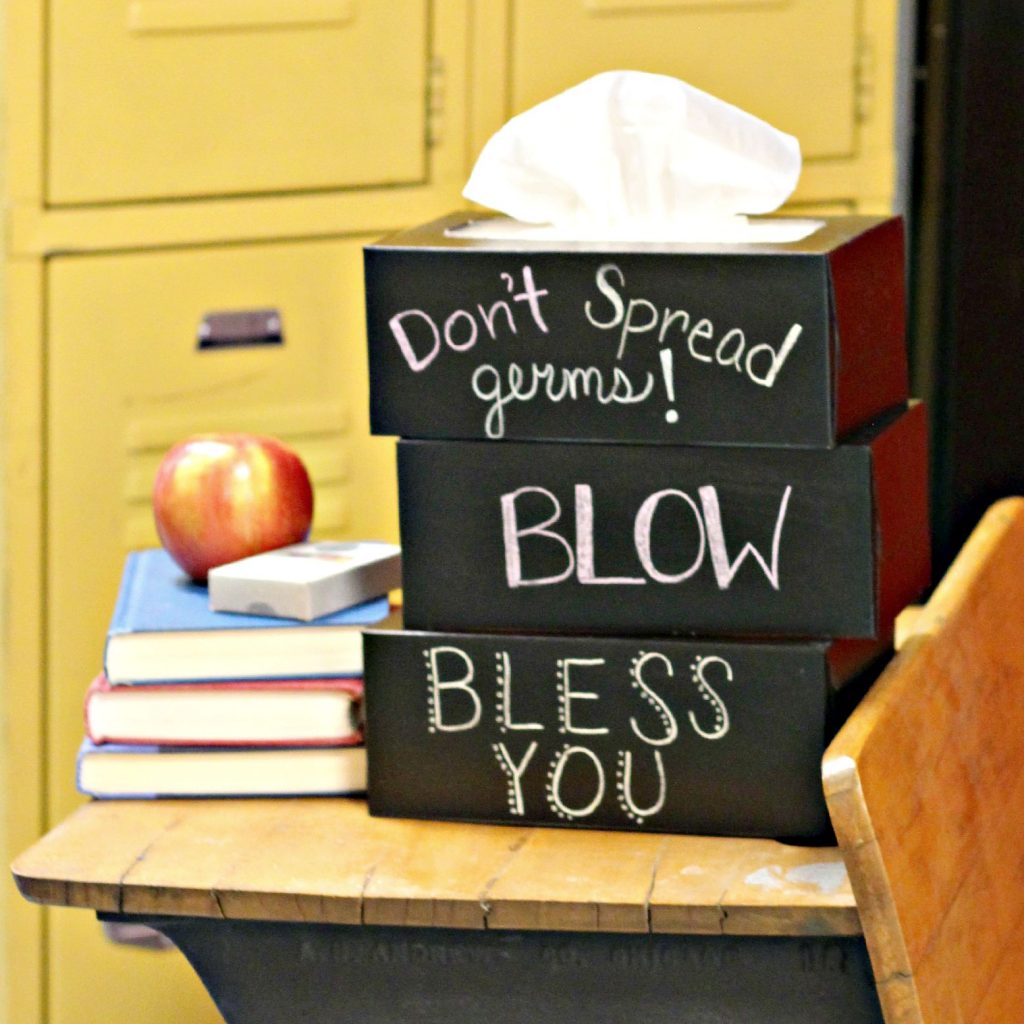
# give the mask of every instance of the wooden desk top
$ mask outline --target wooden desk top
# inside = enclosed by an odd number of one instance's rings
[[[36,902],[118,913],[358,924],[705,934],[856,935],[862,930],[849,883],[838,849],[788,846],[771,841],[421,822],[372,818],[358,800],[308,800],[94,802],[85,806],[18,858],[12,868],[21,893]]]

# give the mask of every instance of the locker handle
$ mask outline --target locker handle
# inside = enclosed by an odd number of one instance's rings
[[[282,317],[277,309],[263,309],[213,312],[206,314],[200,322],[196,337],[196,348],[201,351],[205,350],[273,345],[284,345]]]
[[[140,34],[152,33],[197,32],[216,30],[293,27],[316,25],[341,25],[354,18],[354,3],[350,0],[131,0],[127,12],[127,25],[130,32]]]

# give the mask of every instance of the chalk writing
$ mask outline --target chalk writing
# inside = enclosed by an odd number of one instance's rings
[[[589,727],[573,722],[572,713],[573,702],[583,700],[597,700],[599,695],[595,692],[573,689],[571,679],[571,671],[575,668],[586,666],[602,666],[606,663],[604,659],[565,658],[558,662],[557,674],[561,682],[559,698],[562,727],[560,731],[580,735],[603,735],[608,733],[608,727]]]
[[[548,782],[546,794],[549,804],[556,815],[562,820],[585,818],[594,813],[603,801],[606,784],[604,767],[599,757],[589,748],[581,746],[571,746],[566,743],[551,762],[547,777]],[[594,773],[593,795],[589,801],[577,806],[570,806],[563,797],[562,782],[566,768],[571,760],[581,758],[592,766]]]
[[[654,375],[648,372],[638,381],[632,379],[623,368],[616,366],[606,370],[594,366],[578,367],[557,367],[551,363],[536,363],[520,364],[512,361],[503,372],[487,362],[481,365],[472,373],[471,386],[474,396],[489,404],[484,421],[485,432],[488,438],[499,439],[505,434],[505,409],[511,402],[528,403],[539,397],[556,404],[565,400],[574,401],[593,398],[601,405],[632,405],[645,402],[654,389]]]
[[[698,657],[691,667],[692,679],[697,685],[703,700],[711,704],[714,717],[713,727],[709,730],[704,729],[699,723],[696,716],[692,710],[688,712],[688,718],[694,730],[705,739],[714,740],[722,738],[729,730],[729,718],[727,708],[718,694],[708,681],[707,674],[711,666],[719,666],[723,671],[725,680],[731,683],[733,676],[731,666],[723,659],[717,656]]]
[[[666,395],[670,406],[674,406],[676,400],[675,396],[674,375],[674,356],[672,348],[663,348],[659,353]],[[666,421],[670,423],[677,423],[680,415],[675,408],[669,408],[665,414]]]
[[[750,556],[762,571],[772,589],[780,590],[780,555],[783,529],[793,488],[787,484],[780,499],[772,533],[771,552],[767,558],[748,540],[734,558],[729,557],[717,488],[713,484],[698,487],[700,506],[683,490],[665,489],[650,495],[641,504],[634,518],[633,547],[644,576],[599,576],[595,569],[593,492],[589,485],[577,483],[574,487],[575,544],[554,528],[562,519],[562,506],[556,495],[545,487],[528,485],[502,495],[500,500],[505,576],[508,588],[551,586],[574,577],[582,585],[644,585],[650,582],[673,585],[689,580],[701,567],[708,551],[716,584],[720,590],[729,590],[743,563]],[[692,560],[682,572],[668,574],[654,564],[652,553],[652,524],[660,504],[669,497],[681,500],[692,515],[696,533]],[[557,545],[564,556],[564,568],[559,572],[532,578],[524,573],[522,542],[527,538]],[[551,511],[547,517],[525,526],[520,523],[519,503],[525,495],[538,495]]]
[[[619,751],[617,764],[616,783],[619,803],[626,816],[636,824],[642,824],[646,818],[656,815],[663,807],[666,799],[667,787],[665,772],[661,752],[657,750],[652,751],[658,784],[658,791],[654,802],[645,807],[640,807],[633,796],[633,771],[634,755],[632,750]]]
[[[732,369],[758,387],[773,389],[803,332],[803,324],[793,323],[778,342],[764,340],[752,345],[744,327],[718,324],[711,317],[628,293],[625,272],[615,263],[605,263],[596,270],[593,283],[599,297],[582,300],[580,323],[560,322],[553,334],[545,312],[552,293],[537,282],[531,264],[497,274],[503,296],[438,313],[415,307],[393,313],[386,323],[405,365],[416,375],[425,373],[445,351],[457,357],[473,352],[480,356],[469,375],[471,394],[485,406],[484,431],[488,439],[505,437],[508,407],[515,405],[591,402],[603,407],[639,405],[650,400],[660,379],[668,406],[664,418],[670,424],[680,423],[681,413],[676,406],[676,351],[689,356],[694,363]],[[563,364],[550,358],[520,358],[502,346],[548,344],[556,355],[559,349],[558,331],[606,334],[613,345],[584,364]],[[623,365],[632,345],[649,342],[660,364],[649,370]],[[500,352],[501,360],[485,354],[489,351]]]
[[[482,694],[488,692],[472,655],[456,645],[439,645],[423,650],[428,699],[427,729],[430,734],[480,731],[491,738],[488,743],[504,789],[503,807],[510,817],[530,815],[527,779],[534,778],[534,793],[540,787],[539,766],[544,764],[543,799],[557,820],[572,821],[589,817],[606,805],[616,806],[629,822],[638,826],[657,816],[667,802],[670,784],[662,751],[688,736],[700,742],[721,740],[730,730],[730,718],[721,689],[733,683],[733,668],[724,658],[711,654],[695,658],[689,667],[695,691],[682,682],[670,657],[660,651],[638,651],[629,661],[624,680],[633,699],[632,707],[608,696],[621,690],[614,676],[626,668],[612,667],[604,657],[557,657],[551,662],[550,697],[554,706],[554,728],[539,721],[512,722],[511,709],[515,687],[512,658],[506,649],[487,655],[481,667],[494,666],[494,718],[484,715]],[[534,714],[540,718],[537,694],[545,680],[534,671],[523,685],[530,693]],[[609,737],[610,747],[594,747],[560,737]],[[534,732],[529,741],[495,737],[514,729]],[[679,712],[684,710],[692,731],[681,732]],[[543,753],[546,737],[559,739]],[[716,689],[711,682],[712,669],[717,674]],[[642,742],[638,749],[629,738]]]
[[[425,653],[427,660],[427,676],[430,686],[428,693],[428,705],[430,726],[438,732],[459,732],[472,729],[479,724],[482,712],[482,701],[472,684],[476,672],[472,660],[462,651],[454,646],[431,647]],[[463,698],[469,698],[472,713],[458,722],[445,719],[442,709],[447,702],[442,700],[442,695],[454,690]],[[465,674],[452,678],[442,678],[441,662],[444,657],[461,662]]]
[[[402,355],[413,373],[421,373],[431,365],[441,352],[442,339],[448,348],[457,353],[469,352],[475,346],[479,338],[478,317],[490,338],[495,341],[499,336],[498,323],[499,313],[504,314],[505,327],[512,335],[518,332],[512,308],[505,300],[499,300],[486,309],[482,304],[477,304],[475,313],[459,308],[448,315],[441,328],[430,313],[416,308],[408,309],[395,314],[387,322]],[[537,288],[531,267],[527,265],[522,268],[523,291],[512,295],[512,301],[527,303],[534,325],[546,334],[548,330],[540,308],[540,299],[549,294],[547,290]],[[513,292],[515,287],[512,276],[506,273],[501,275],[509,292]]]
[[[539,730],[544,727],[539,723],[533,722],[517,722],[513,721],[512,704],[512,667],[509,655],[504,650],[496,653],[496,670],[498,686],[496,705],[496,721],[501,732],[512,730]]]
[[[508,780],[508,809],[511,814],[522,816],[524,812],[524,804],[521,783],[522,776],[533,757],[538,747],[538,742],[533,740],[517,764],[504,743],[493,744],[492,748],[498,757],[500,765]]]
[[[627,304],[615,286],[624,287],[626,283],[622,270],[616,264],[606,264],[597,269],[596,286],[611,306],[611,316],[603,321],[594,314],[592,301],[588,300],[584,305],[585,318],[594,327],[604,330],[620,329],[616,359],[624,358],[630,337],[645,335],[656,330],[657,343],[663,344],[673,326],[685,338],[687,352],[697,361],[732,367],[763,387],[772,387],[802,333],[801,324],[792,325],[778,350],[766,342],[749,348],[744,331],[737,326],[725,330],[716,344],[703,346],[704,342],[714,342],[717,332],[714,323],[706,317],[694,320],[687,310],[665,308],[661,310],[647,298],[630,298]]]
[[[665,700],[644,680],[644,673],[649,663],[654,662],[661,665],[669,678],[675,675],[671,660],[659,652],[642,652],[631,662],[631,686],[640,691],[645,701],[655,709],[665,733],[660,737],[651,737],[642,731],[635,717],[629,718],[630,726],[635,735],[649,745],[656,746],[671,744],[678,736],[678,725],[675,717]]]

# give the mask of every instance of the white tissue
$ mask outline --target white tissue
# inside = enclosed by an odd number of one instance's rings
[[[601,73],[511,119],[484,146],[463,193],[466,198],[542,229],[517,227],[507,221],[471,228],[473,236],[624,240],[725,241],[765,240],[764,226],[747,225],[746,215],[768,213],[778,208],[795,189],[801,168],[800,142],[746,112],[673,77],[632,71]],[[782,228],[783,241],[806,235],[818,225],[805,221]]]

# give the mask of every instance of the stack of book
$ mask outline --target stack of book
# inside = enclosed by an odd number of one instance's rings
[[[130,553],[106,644],[103,672],[91,684],[85,702],[86,738],[78,755],[77,778],[81,792],[103,798],[309,795],[346,794],[365,790],[366,760],[362,729],[362,657],[360,629],[383,620],[390,612],[386,591],[398,585],[398,549],[388,545],[388,568],[326,597],[350,606],[321,615],[323,588],[272,571],[270,592],[254,558],[225,569],[218,591],[220,607],[259,605],[265,615],[210,610],[213,576],[208,587],[190,580],[162,548]],[[274,554],[303,569],[306,577],[317,571],[314,559]],[[293,618],[281,618],[280,601],[294,598],[305,603],[301,607],[287,606]],[[248,582],[239,588],[239,574]]]
[[[859,217],[757,223],[747,244],[502,241],[501,230],[464,213],[388,238],[365,251],[373,432],[397,435],[404,588],[404,629],[369,630],[365,642],[370,809],[380,815],[813,839],[828,831],[819,760],[832,734],[890,649],[895,618],[930,582],[924,407],[908,400],[902,225],[897,219]]]

